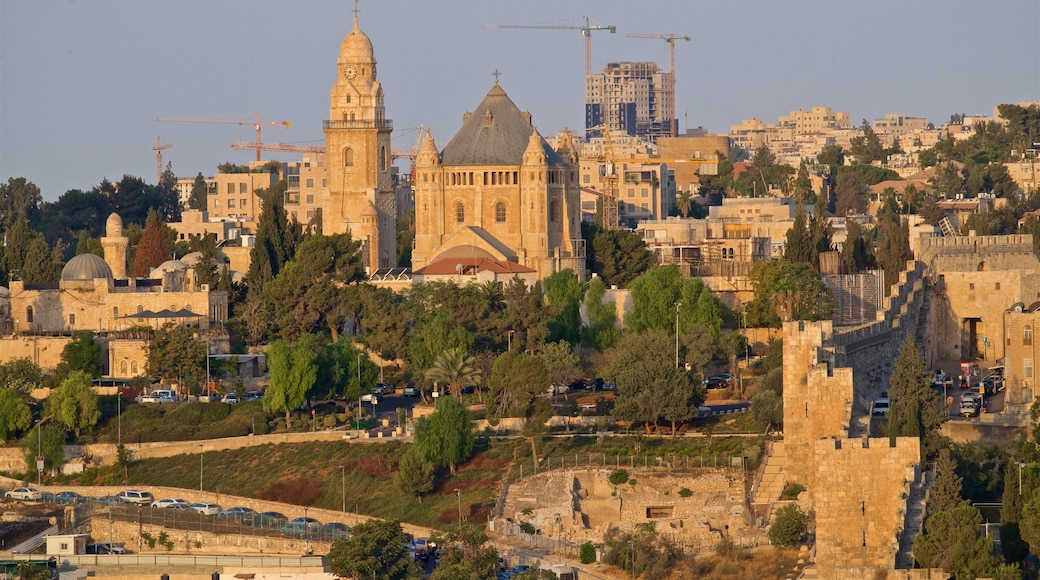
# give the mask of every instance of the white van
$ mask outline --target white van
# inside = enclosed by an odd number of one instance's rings
[[[154,403],[175,402],[179,401],[176,394],[173,390],[155,390],[150,393],[142,397],[141,402],[144,403]]]

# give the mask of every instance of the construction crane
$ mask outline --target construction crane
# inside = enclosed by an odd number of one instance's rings
[[[171,144],[161,144],[161,137],[157,137],[156,145],[152,149],[155,153],[157,161],[157,184],[161,182],[162,174],[162,163],[163,151],[174,146]]]
[[[591,60],[591,31],[607,30],[612,34],[616,32],[616,27],[612,25],[591,25],[590,20],[588,16],[582,16],[585,22],[585,26],[553,25],[522,25],[500,24],[486,24],[482,26],[486,28],[536,29],[554,29],[579,30],[584,38],[585,58],[585,76],[592,75]]]
[[[292,123],[285,121],[262,121],[260,113],[256,112],[250,113],[256,116],[255,121],[210,119],[186,118],[160,118],[154,119],[158,122],[176,122],[181,123],[214,124],[251,125],[255,127],[256,135],[255,148],[256,156],[256,161],[260,161],[263,148],[262,141],[262,126],[283,126],[287,129],[291,129]]]
[[[259,150],[285,152],[325,154],[325,146],[305,146],[281,143],[268,143],[254,142],[234,141],[231,145],[232,149],[238,151]]]
[[[599,176],[603,186],[603,190],[600,194],[603,209],[602,216],[602,226],[606,229],[617,229],[619,225],[619,195],[617,165],[611,138],[609,123],[587,129],[587,131],[603,131],[604,145],[598,158],[599,166]]]
[[[680,35],[669,33],[660,34],[628,33],[625,37],[634,38],[646,38],[663,39],[668,43],[670,59],[669,64],[670,86],[668,93],[670,97],[669,102],[669,110],[661,112],[669,120],[669,124],[671,128],[669,132],[670,136],[675,136],[677,132],[675,113],[675,89],[676,85],[675,60],[675,40],[691,41],[691,36]]]
[[[391,157],[395,159],[404,157],[409,159],[410,163],[410,169],[409,176],[414,183],[416,172],[416,161],[422,142],[424,135],[427,131],[427,128],[421,124],[416,127],[417,133],[415,141],[411,150],[396,149],[392,149],[391,153]]]

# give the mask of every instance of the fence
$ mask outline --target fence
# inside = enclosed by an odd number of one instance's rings
[[[559,455],[543,457],[536,469],[533,459],[515,461],[512,469],[505,478],[510,483],[545,471],[573,469],[640,469],[645,471],[671,473],[690,473],[705,469],[732,468],[746,467],[751,470],[758,464],[759,457],[734,456],[730,454],[712,454],[693,457],[689,456],[645,454],[576,453],[572,455]]]

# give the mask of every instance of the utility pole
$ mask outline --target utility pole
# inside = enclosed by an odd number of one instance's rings
[[[676,368],[679,368],[679,316],[680,312],[681,302],[674,302],[675,310],[675,364]]]

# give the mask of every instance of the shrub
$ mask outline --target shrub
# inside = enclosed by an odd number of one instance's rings
[[[592,543],[587,541],[580,546],[580,561],[584,564],[593,564],[596,560],[596,551],[595,547]]]
[[[693,493],[689,488],[685,487],[683,487],[678,491],[678,495],[683,498],[687,498],[693,495]]]
[[[795,483],[788,483],[781,495],[781,499],[790,500],[797,499],[798,495],[807,489],[803,485]]]
[[[608,478],[609,482],[613,485],[621,485],[627,482],[629,478],[627,470],[617,469],[612,472]]]
[[[525,533],[533,535],[536,531],[532,523],[526,522],[521,522],[519,525],[520,529]]]
[[[768,536],[771,543],[778,548],[795,546],[806,532],[808,524],[808,516],[795,504],[788,504],[779,509],[776,513],[768,532]]]
[[[290,480],[280,480],[269,484],[257,494],[260,499],[309,506],[314,505],[315,501],[319,496],[321,491],[321,482],[300,478]]]
[[[155,548],[156,544],[156,538],[148,532],[142,532],[141,535],[142,540],[151,548]]]

